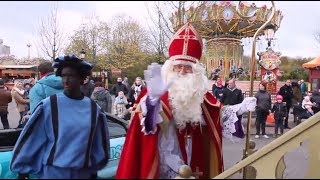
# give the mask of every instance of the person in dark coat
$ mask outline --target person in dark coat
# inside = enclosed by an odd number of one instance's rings
[[[274,104],[272,109],[271,112],[274,113],[275,123],[275,132],[274,137],[277,137],[278,133],[278,129],[280,128],[280,132],[282,136],[284,129],[283,125],[283,121],[286,117],[286,107],[285,103],[282,102],[283,98],[281,95],[277,95],[276,97],[276,101],[278,101]]]
[[[213,96],[214,94],[214,92],[217,86],[217,82],[222,80],[218,77],[219,78],[213,79],[212,90]]]
[[[213,95],[220,101],[221,101],[223,94],[224,87],[222,86],[222,82],[223,81],[219,80],[218,79],[217,84],[213,92]]]
[[[301,103],[303,99],[303,95],[301,91],[300,86],[297,82],[292,82],[291,84],[293,92],[292,104],[293,106],[296,105],[301,104]]]
[[[320,108],[320,92],[318,91],[313,91],[311,98],[311,102],[315,103],[314,107],[313,108],[314,113],[317,114],[315,113],[319,112]]]
[[[110,92],[113,96],[114,94],[116,98],[117,97],[119,92],[121,91],[126,95],[128,94],[128,90],[125,84],[122,83],[122,79],[123,78],[119,77],[117,79],[117,84],[115,84],[112,88]]]
[[[262,135],[263,137],[268,139],[269,138],[266,134],[265,132],[266,120],[270,110],[271,110],[271,95],[266,90],[266,86],[260,83],[259,86],[259,91],[255,94],[256,100],[257,98],[256,113],[257,117],[256,118],[256,134],[255,138],[259,138],[260,132],[260,128],[261,126]]]
[[[292,107],[293,90],[291,85],[291,81],[289,80],[287,80],[284,86],[281,87],[278,93],[280,95],[283,97],[283,101],[284,103],[285,101],[287,110],[286,114],[287,112],[286,118],[284,122],[284,128],[289,129],[291,128],[288,125],[289,112],[291,107]]]
[[[103,87],[103,83],[101,82],[96,82],[95,84],[95,88],[91,96],[91,99],[95,101],[101,108],[104,112],[112,113],[112,98],[109,92]]]
[[[135,100],[134,93],[135,93],[133,89],[131,87],[129,90],[127,99],[128,103],[126,107],[127,107],[128,110],[130,107],[133,107]]]
[[[127,88],[128,90],[130,88],[129,81],[127,77],[124,77],[124,80],[122,82]]]
[[[80,89],[81,91],[85,96],[90,98],[94,90],[95,86],[93,82],[91,81],[90,80],[88,75],[87,77],[84,81],[83,85],[81,85]]]
[[[4,81],[1,77],[0,79],[0,116],[2,124],[4,129],[8,129],[10,128],[8,120],[8,102],[9,104],[12,100],[12,97],[10,91],[6,90],[4,86]]]
[[[242,103],[242,102],[244,98],[241,90],[236,87],[235,81],[236,80],[232,79],[230,81],[229,79],[228,85],[225,89],[224,87],[223,94],[221,100],[221,101],[223,105],[233,105]],[[241,123],[242,117],[242,115],[238,116],[238,118],[239,120],[235,123],[236,133],[232,134],[235,136],[240,138],[244,138],[245,135],[244,134],[243,128]]]

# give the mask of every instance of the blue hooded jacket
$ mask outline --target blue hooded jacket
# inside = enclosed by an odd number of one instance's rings
[[[62,81],[61,77],[55,75],[55,73],[54,72],[45,76],[38,81],[37,82],[30,90],[29,94],[30,102],[30,112],[32,113],[34,110],[37,104],[42,100],[54,94],[61,92],[64,90]]]

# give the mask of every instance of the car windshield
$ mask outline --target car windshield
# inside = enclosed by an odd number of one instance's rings
[[[125,136],[126,132],[123,126],[120,125],[116,123],[109,120],[107,121],[109,130],[110,138],[114,138],[123,137]]]

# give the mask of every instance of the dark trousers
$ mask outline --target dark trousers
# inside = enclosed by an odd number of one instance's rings
[[[284,123],[284,126],[285,128],[288,127],[288,123],[289,113],[291,106],[292,105],[287,103],[286,106],[287,109],[286,116]]]
[[[22,122],[22,118],[24,117],[25,113],[25,111],[21,112],[18,113],[20,113],[20,117],[19,124],[23,123]]]
[[[261,126],[262,135],[265,135],[265,132],[266,120],[269,113],[268,111],[261,109],[257,109],[256,112],[256,123],[255,121],[256,129],[256,135],[260,135],[260,128]]]
[[[235,126],[236,132],[233,133],[233,136],[235,136],[239,138],[244,138],[245,136],[242,126],[242,115],[238,116],[236,117],[238,117],[238,121],[236,121]]]
[[[275,134],[278,134],[278,128],[280,128],[280,131],[282,135],[284,130],[283,119],[281,118],[279,119],[275,119]]]
[[[9,128],[8,118],[7,117],[8,113],[4,112],[0,112],[0,116],[2,124],[4,129],[9,129],[10,127]]]

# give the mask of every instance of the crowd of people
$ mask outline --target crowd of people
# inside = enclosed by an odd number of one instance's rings
[[[279,136],[278,129],[280,129],[280,134],[283,134],[284,130],[282,129],[290,129],[288,122],[290,111],[292,108],[292,114],[294,114],[294,123],[301,122],[301,119],[306,119],[310,117],[320,110],[320,91],[308,92],[306,83],[302,80],[291,82],[291,80],[286,80],[285,84],[277,91],[275,100],[272,100],[271,93],[267,92],[265,84],[261,83],[259,84],[258,89],[254,96],[257,100],[256,111],[256,121],[255,119],[256,133],[255,138],[259,138],[261,134],[265,138],[270,138],[266,133],[266,125],[267,117],[272,113],[275,123],[274,138]],[[243,98],[242,91],[236,88],[232,89],[235,80],[232,79],[228,81],[227,80],[224,86],[220,78],[215,78],[212,87],[212,94],[220,101],[225,105],[229,105],[238,104],[242,102]],[[229,100],[235,101],[229,104]],[[241,117],[239,117],[239,124],[241,121]]]
[[[10,91],[8,87],[4,87],[5,80],[0,77],[0,109],[1,121],[4,129],[9,129],[10,127],[8,119],[8,105],[13,99],[19,114],[19,123],[18,127],[22,127],[25,122],[24,120],[29,118],[30,115],[34,110],[40,101],[52,95],[63,91],[64,89],[61,77],[56,76],[54,69],[51,62],[47,61],[42,63],[37,67],[41,78],[36,82],[33,78],[22,80],[15,80],[14,85]],[[123,81],[121,77],[116,78],[118,83],[113,86],[110,91],[106,89],[103,83],[99,81],[95,82],[90,80],[90,76],[87,76],[80,87],[81,92],[87,97],[95,101],[102,109],[105,112],[113,114],[122,119],[129,120],[131,115],[131,110],[136,99],[145,85],[141,77],[137,77],[131,87],[129,85],[126,76]]]
[[[14,148],[10,168],[14,172],[21,174],[37,174],[40,178],[97,178],[97,171],[103,168],[108,162],[110,154],[110,139],[105,112],[114,114],[120,118],[130,121],[115,177],[120,178],[141,179],[172,178],[178,177],[181,167],[188,165],[192,172],[201,171],[200,178],[212,178],[224,171],[222,133],[227,132],[238,138],[245,138],[244,129],[242,125],[242,115],[247,109],[242,103],[249,99],[244,97],[242,90],[237,87],[235,79],[229,79],[224,85],[219,77],[212,86],[212,93],[208,92],[209,82],[205,72],[205,68],[200,62],[203,50],[201,37],[190,23],[186,23],[176,33],[170,42],[168,51],[170,58],[162,65],[153,62],[144,72],[144,81],[141,77],[137,77],[131,87],[127,78],[117,77],[117,84],[113,85],[110,90],[105,88],[104,84],[99,81],[94,82],[90,77],[93,66],[84,60],[72,55],[61,56],[55,59],[53,63],[45,62],[39,65],[38,69],[41,75],[39,80],[31,83],[20,81],[16,82],[10,93],[4,88],[4,81],[0,78],[0,110],[1,120],[4,128],[10,128],[7,117],[8,104],[14,99],[20,114],[19,126],[23,128]],[[269,138],[266,133],[266,119],[269,113],[274,113],[275,121],[275,138],[279,133],[283,135],[283,128],[289,128],[288,121],[290,109],[298,104],[311,116],[316,113],[314,107],[318,107],[320,102],[319,92],[309,93],[303,81],[292,83],[288,79],[285,85],[281,87],[276,97],[276,102],[272,102],[271,94],[267,92],[264,84],[259,84],[259,89],[254,98],[254,105],[252,109],[256,108],[256,138],[260,138],[260,130],[264,138]],[[241,113],[234,112],[232,118],[220,114],[224,106],[241,108]],[[224,124],[229,124],[230,129],[226,128]]]

